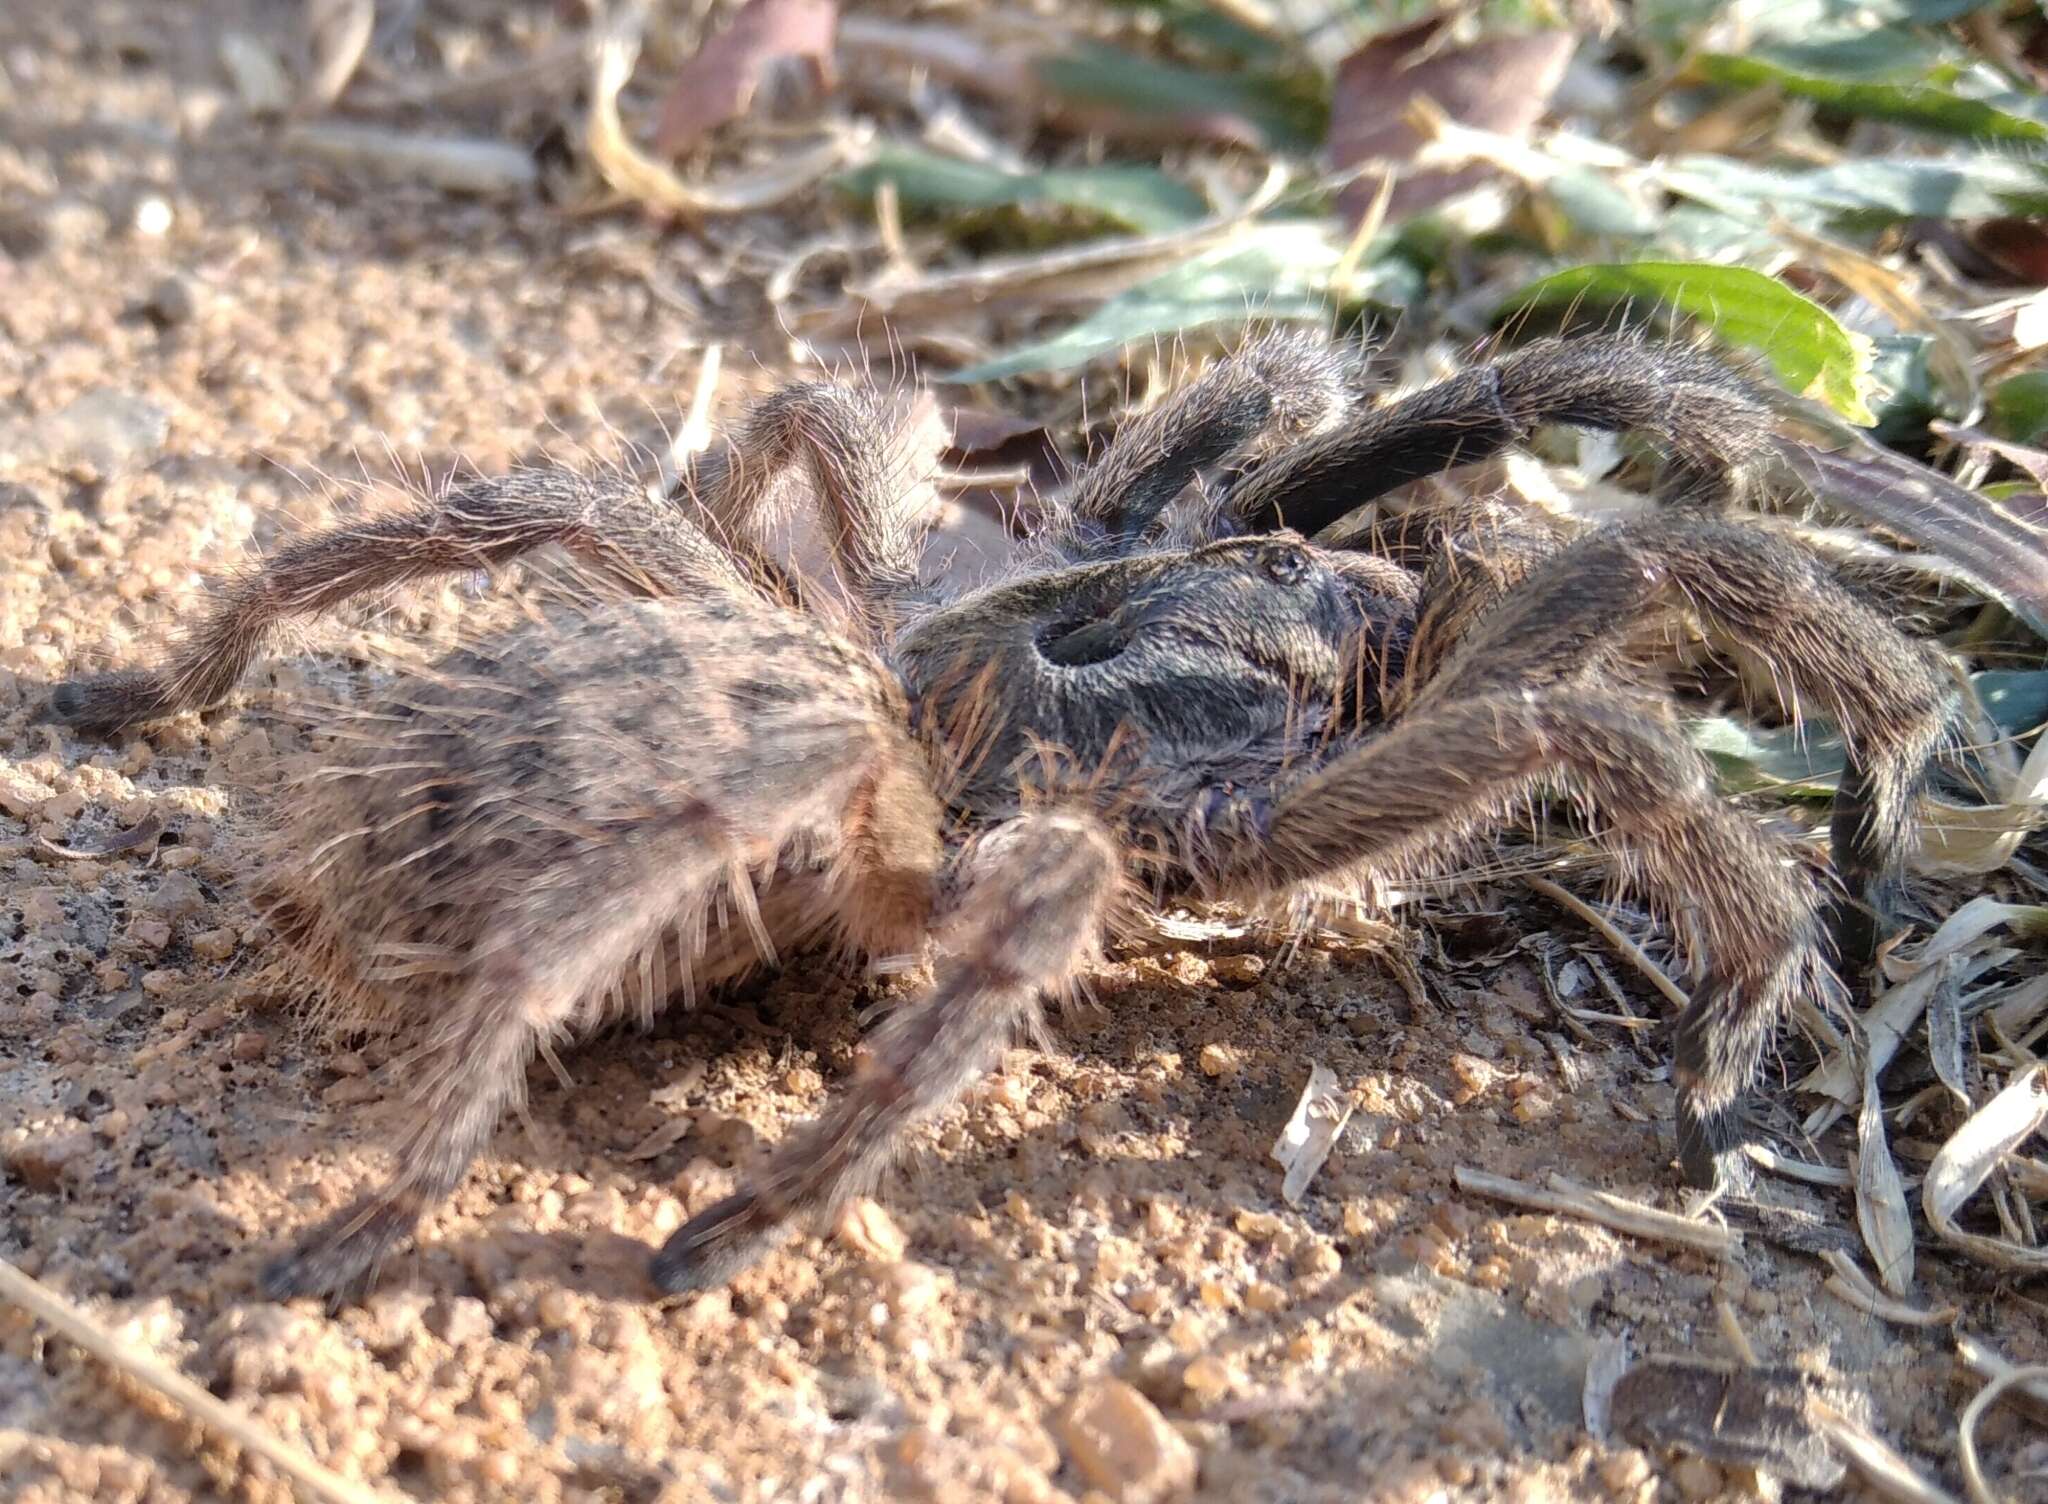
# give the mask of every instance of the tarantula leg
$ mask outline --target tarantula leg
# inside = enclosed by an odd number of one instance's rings
[[[1201,472],[1227,460],[1254,464],[1273,444],[1296,441],[1326,429],[1347,415],[1355,401],[1356,363],[1317,336],[1295,332],[1266,335],[1216,362],[1197,380],[1168,394],[1148,412],[1124,424],[1042,529],[1070,558],[1117,553],[1143,535]]]
[[[160,668],[88,676],[57,685],[47,706],[50,717],[92,733],[108,733],[136,723],[217,704],[231,693],[273,629],[287,620],[328,611],[353,597],[453,572],[497,567],[549,543],[562,545],[657,596],[751,588],[736,565],[673,506],[650,500],[630,477],[618,471],[588,476],[557,469],[534,469],[468,483],[395,515],[335,526],[292,541],[220,592],[194,631]]]
[[[1679,1092],[1678,1148],[1686,1175],[1697,1184],[1715,1184],[1718,1172],[1737,1175],[1738,1102],[1789,999],[1801,993],[1830,996],[1835,985],[1822,954],[1817,892],[1785,843],[1717,799],[1703,758],[1691,748],[1660,701],[1557,684],[1430,703],[1271,798],[1221,800],[1204,824],[1218,890],[1267,892],[1357,869],[1397,871],[1448,841],[1469,838],[1506,815],[1539,781],[1555,776],[1598,818],[1630,877],[1674,927],[1701,981],[1676,1025],[1675,1065]]]
[[[917,586],[920,556],[936,500],[931,481],[948,437],[935,409],[922,396],[819,381],[784,387],[753,406],[735,436],[700,469],[692,491],[715,536],[730,538],[814,588],[844,591],[859,610],[902,595]],[[803,558],[808,545],[823,558]],[[821,529],[822,537],[807,538],[806,529]]]
[[[1609,431],[1642,431],[1667,445],[1679,474],[1670,496],[1710,500],[1726,493],[1745,466],[1762,457],[1769,435],[1768,413],[1731,370],[1702,350],[1618,336],[1540,341],[1495,362],[1475,366],[1400,400],[1362,412],[1347,424],[1275,458],[1231,490],[1223,505],[1242,527],[1266,532],[1284,525],[1311,536],[1359,507],[1409,481],[1485,459],[1528,439],[1541,423],[1562,423]]]
[[[880,1176],[908,1129],[951,1104],[985,1070],[1002,1045],[1034,1017],[1041,994],[1072,981],[1092,956],[1118,885],[1118,852],[1109,832],[1091,816],[1048,811],[1020,816],[980,836],[959,860],[960,899],[941,933],[938,973],[928,993],[897,1010],[873,1035],[855,1078],[817,1123],[795,1135],[742,1190],[696,1215],[654,1256],[652,1278],[665,1291],[677,1293],[722,1285],[780,1243],[798,1220],[827,1214]]]
[[[425,1020],[428,1032],[408,1066],[417,1085],[391,1183],[315,1232],[266,1276],[273,1293],[352,1293],[425,1209],[453,1188],[507,1106],[519,1100],[528,1061],[544,1041],[632,1013],[649,1020],[677,991],[689,996],[698,959],[711,976],[732,976],[773,954],[773,945],[833,930],[846,945],[875,955],[914,953],[928,932],[942,855],[942,812],[904,725],[900,691],[880,665],[770,602],[623,602],[524,625],[407,683],[345,728],[337,761],[293,793],[268,876],[284,911],[302,915],[303,952],[347,1010]],[[750,933],[719,936],[731,913]]]
[[[1505,573],[1521,582],[1441,656],[1431,628],[1436,606],[1427,584],[1414,662],[1443,662],[1410,702],[1445,700],[1583,675],[1588,660],[1663,604],[1681,605],[1718,637],[1767,666],[1793,713],[1813,704],[1838,726],[1848,753],[1830,824],[1834,864],[1845,893],[1833,923],[1843,964],[1860,967],[1871,959],[1909,836],[1912,803],[1959,712],[1959,695],[1939,650],[1904,634],[1808,549],[1763,527],[1712,518],[1654,515],[1593,532],[1539,559],[1529,542],[1509,540]],[[1470,553],[1487,555],[1491,538],[1468,542]]]
[[[263,1288],[272,1299],[319,1294],[340,1305],[361,1297],[392,1247],[412,1233],[421,1215],[457,1188],[506,1109],[523,1099],[526,1067],[542,1042],[568,1031],[596,978],[601,986],[617,976],[672,923],[691,887],[704,888],[721,864],[707,863],[705,851],[670,851],[688,864],[683,871],[651,865],[639,874],[636,889],[620,892],[617,873],[590,873],[609,887],[576,886],[501,922],[469,984],[453,999],[445,1022],[410,1064],[417,1074],[410,1125],[396,1146],[397,1172],[385,1186],[327,1221],[263,1271]],[[586,894],[605,890],[607,904],[591,905]]]

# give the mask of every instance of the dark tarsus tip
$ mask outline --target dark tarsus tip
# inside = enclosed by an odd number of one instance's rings
[[[785,1223],[765,1221],[753,1194],[742,1191],[701,1212],[673,1234],[651,1260],[650,1273],[655,1285],[667,1294],[695,1293],[724,1287],[786,1239],[788,1232]]]
[[[1733,1104],[1711,1113],[1701,1114],[1681,1101],[1677,1117],[1678,1156],[1683,1177],[1689,1185],[1706,1191],[1721,1188],[1734,1195],[1746,1192],[1753,1182],[1753,1172],[1742,1150],[1743,1135],[1737,1106]]]
[[[163,688],[155,675],[147,672],[117,672],[65,680],[53,688],[36,720],[66,725],[83,734],[111,736],[135,724],[165,713]]]

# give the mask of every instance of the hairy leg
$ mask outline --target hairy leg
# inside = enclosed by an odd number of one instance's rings
[[[909,407],[887,394],[812,383],[776,392],[755,407],[716,464],[707,467],[689,497],[650,500],[641,484],[620,469],[583,474],[547,467],[469,482],[397,514],[328,528],[292,542],[220,591],[199,624],[161,668],[82,677],[56,687],[47,711],[53,718],[96,734],[220,702],[232,691],[274,629],[285,621],[328,611],[357,596],[456,572],[494,568],[548,545],[559,546],[632,592],[667,598],[756,592],[755,575],[714,539],[736,543],[758,563],[772,562],[772,533],[801,506],[830,513],[833,562],[858,597],[913,580],[921,534],[917,486],[926,484],[940,437],[908,428]]]
[[[61,683],[50,696],[50,716],[94,734],[217,704],[229,696],[274,629],[286,621],[329,611],[354,597],[452,573],[498,567],[548,544],[558,544],[650,594],[680,597],[707,590],[742,591],[752,588],[741,570],[674,506],[651,500],[630,476],[616,471],[587,475],[556,469],[536,469],[470,482],[394,515],[330,527],[293,541],[218,591],[202,619],[163,666],[90,676]]]
[[[1849,755],[1830,819],[1834,861],[1847,898],[1835,917],[1843,962],[1860,966],[1870,960],[1909,834],[1912,802],[1958,713],[1957,691],[1940,649],[1904,634],[1806,548],[1764,526],[1715,518],[1655,515],[1599,530],[1551,551],[1513,535],[1468,535],[1465,547],[1513,584],[1490,609],[1484,599],[1487,569],[1468,571],[1460,582],[1476,599],[1457,606],[1452,634],[1436,634],[1438,603],[1426,588],[1416,659],[1434,672],[1409,695],[1411,705],[1578,678],[1662,607],[1680,607],[1698,618],[1712,633],[1768,666],[1794,714],[1815,706],[1840,729]]]
[[[941,808],[926,787],[895,683],[879,665],[780,607],[715,601],[626,603],[531,624],[411,682],[340,730],[340,759],[286,797],[270,877],[308,962],[326,977],[338,1013],[426,1026],[407,1075],[418,1083],[391,1182],[311,1235],[267,1276],[273,1293],[352,1293],[431,1204],[450,1192],[523,1084],[526,1062],[552,1036],[584,1033],[621,1014],[648,1019],[677,991],[689,997],[697,964],[718,977],[775,954],[756,898],[758,875],[793,862],[780,887],[815,896],[826,913],[802,916],[797,936],[834,924],[846,942],[881,955],[913,951],[926,933],[941,859]],[[765,917],[787,917],[778,893]]]
[[[896,1011],[875,1033],[855,1078],[817,1123],[793,1136],[742,1190],[693,1217],[655,1256],[652,1276],[665,1291],[680,1292],[724,1284],[783,1240],[799,1219],[827,1214],[874,1181],[895,1154],[906,1131],[954,1102],[1022,1025],[1034,1016],[1040,994],[1072,981],[1092,955],[1118,885],[1118,851],[1108,831],[1086,814],[1049,812],[1023,815],[979,837],[960,859],[958,903],[942,932],[936,981],[926,994]]]
[[[1786,845],[1716,798],[1706,764],[1679,733],[1667,704],[1561,683],[1429,703],[1305,778],[1269,795],[1219,800],[1206,821],[1207,872],[1218,891],[1268,893],[1362,867],[1394,872],[1505,817],[1541,781],[1556,777],[1595,815],[1629,879],[1673,926],[1700,979],[1692,1003],[1675,1024],[1680,1158],[1690,1180],[1711,1185],[1737,1139],[1738,1108],[1768,1038],[1792,996],[1835,986],[1822,955],[1817,893]]]
[[[1233,488],[1222,505],[1240,526],[1263,531],[1285,526],[1311,536],[1366,503],[1410,481],[1485,459],[1526,440],[1543,423],[1563,423],[1610,431],[1641,431],[1668,447],[1678,473],[1672,496],[1710,501],[1724,495],[1741,469],[1761,456],[1769,433],[1767,413],[1739,379],[1713,356],[1685,346],[1612,336],[1538,342],[1496,361],[1477,365],[1398,401],[1365,410],[1349,422],[1278,457]]]
[[[920,555],[937,503],[932,480],[949,436],[935,406],[925,394],[811,381],[782,388],[755,404],[732,437],[699,468],[690,497],[707,521],[707,530],[791,577],[803,589],[833,593],[862,613],[917,586]]]
[[[1321,337],[1300,333],[1278,333],[1261,338],[1216,362],[1195,381],[1166,395],[1154,409],[1124,424],[1045,524],[1041,534],[1072,559],[1120,553],[1141,539],[1173,501],[1204,471],[1229,461],[1240,466],[1258,463],[1278,444],[1295,442],[1324,431],[1347,415],[1356,399],[1356,363]],[[1182,543],[1193,546],[1214,536],[1213,529],[1196,524]],[[1214,520],[1204,506],[1202,521]]]

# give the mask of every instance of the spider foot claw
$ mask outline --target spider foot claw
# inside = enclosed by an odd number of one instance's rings
[[[412,1215],[395,1210],[353,1207],[300,1241],[292,1250],[266,1264],[259,1279],[265,1296],[279,1302],[306,1296],[324,1297],[331,1312],[358,1303],[369,1293],[379,1267],[390,1248],[410,1227]]]
[[[62,724],[89,735],[109,735],[162,712],[165,707],[164,688],[157,675],[144,671],[128,671],[78,677],[54,686],[37,720]]]
[[[753,1192],[741,1191],[698,1214],[675,1233],[653,1257],[650,1270],[653,1281],[665,1293],[682,1294],[722,1288],[786,1240],[791,1232],[787,1222],[766,1212]]]

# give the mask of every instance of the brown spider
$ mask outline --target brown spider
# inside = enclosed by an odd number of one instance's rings
[[[1510,818],[1539,787],[1561,787],[1617,849],[1620,868],[1670,922],[1699,976],[1675,1030],[1679,1159],[1695,1184],[1732,1172],[1741,1096],[1788,1001],[1833,995],[1824,894],[1790,842],[1722,803],[1639,648],[1680,613],[1767,664],[1793,704],[1824,710],[1852,747],[1831,822],[1844,960],[1867,958],[1915,789],[1956,712],[1946,665],[1769,522],[1724,515],[1726,499],[1771,438],[1763,409],[1742,383],[1701,351],[1610,337],[1537,344],[1394,402],[1368,399],[1354,362],[1311,337],[1267,336],[1128,423],[996,581],[940,599],[917,579],[924,487],[896,398],[825,382],[780,390],[675,500],[655,500],[624,476],[540,470],[463,485],[402,515],[309,535],[226,589],[168,666],[63,683],[49,713],[96,732],[222,701],[275,625],[372,590],[561,545],[614,582],[443,662],[359,716],[342,760],[294,797],[279,842],[287,924],[342,999],[424,1022],[410,1122],[390,1185],[315,1230],[265,1276],[273,1294],[360,1292],[385,1254],[458,1182],[550,1042],[737,977],[792,952],[832,943],[872,959],[927,956],[932,980],[879,1025],[853,1081],[736,1194],[693,1217],[653,1258],[653,1279],[670,1292],[722,1283],[770,1249],[797,1218],[829,1211],[875,1179],[910,1126],[951,1104],[1047,996],[1080,983],[1122,904],[1174,896],[1271,899],[1429,867]],[[1573,533],[1498,505],[1446,523],[1425,570],[1306,540],[1400,483],[1499,452],[1550,421],[1654,435],[1671,454],[1665,508]],[[830,558],[806,572],[773,563],[769,536],[807,508]]]

